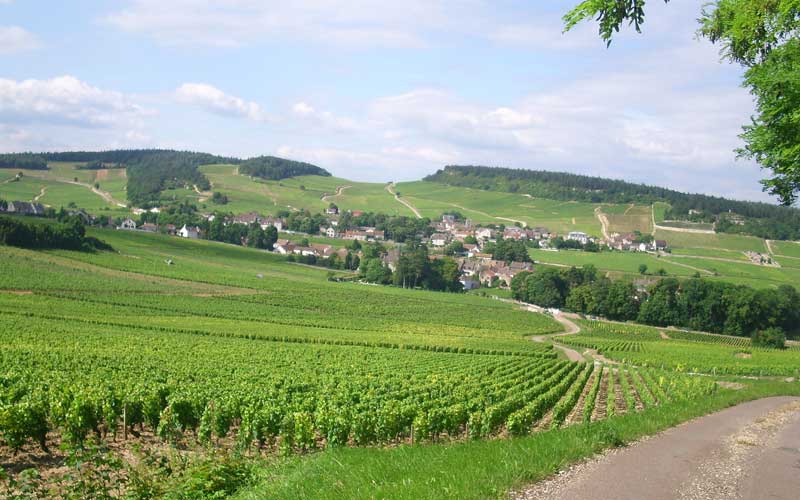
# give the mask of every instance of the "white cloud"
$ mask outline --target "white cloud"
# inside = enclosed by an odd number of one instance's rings
[[[17,26],[0,26],[0,55],[6,55],[35,49],[40,47],[41,43],[36,36],[22,28]]]
[[[344,2],[329,0],[295,0],[291,1],[235,0],[212,2],[205,0],[175,0],[166,5],[160,0],[133,0],[126,9],[106,15],[104,21],[120,29],[149,36],[166,45],[205,45],[227,47],[236,47],[276,38],[349,46],[359,48],[390,47],[421,47],[427,45],[430,32],[447,28],[462,27],[466,30],[480,19],[472,19],[472,13],[487,6],[482,0],[448,0],[435,2],[427,0],[411,0],[395,3],[378,0],[355,0]]]
[[[139,147],[151,144],[150,138],[144,133],[146,120],[156,112],[135,102],[135,97],[118,92],[100,89],[71,76],[61,76],[47,80],[22,80],[0,79],[0,151],[97,149],[120,147]]]
[[[139,123],[143,117],[153,114],[153,112],[133,102],[132,98],[119,92],[102,90],[72,76],[61,76],[47,80],[39,80],[33,79],[18,81],[7,79],[0,79],[0,123],[38,123],[87,127],[130,126]]]
[[[304,125],[310,125],[323,128],[334,131],[340,132],[353,131],[357,129],[358,125],[356,121],[350,118],[336,115],[328,111],[319,111],[304,101],[295,103],[292,107],[292,112],[301,120]]]
[[[257,103],[246,101],[238,97],[229,95],[214,86],[203,83],[185,83],[178,88],[175,93],[177,100],[181,103],[198,106],[212,113],[232,117],[241,117],[256,121],[263,121],[267,119],[267,115]]]

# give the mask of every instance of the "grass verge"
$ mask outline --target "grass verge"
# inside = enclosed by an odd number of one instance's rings
[[[443,445],[402,446],[394,448],[338,448],[303,457],[292,458],[263,469],[254,486],[238,492],[236,499],[383,499],[455,498],[462,499],[504,498],[510,490],[547,477],[571,463],[593,455],[609,447],[620,446],[695,418],[750,400],[779,395],[800,395],[800,384],[770,381],[751,381],[743,390],[721,390],[714,396],[690,403],[674,403],[593,423],[539,433],[529,437],[488,441],[475,441]]]

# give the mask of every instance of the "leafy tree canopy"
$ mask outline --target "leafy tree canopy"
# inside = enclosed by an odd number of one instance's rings
[[[744,127],[741,136],[745,145],[737,151],[738,156],[756,160],[763,168],[772,172],[772,176],[762,181],[765,190],[778,197],[783,204],[790,205],[797,201],[800,190],[800,112],[800,53],[800,0],[717,0],[705,5],[700,16],[698,34],[721,47],[722,58],[746,67],[743,84],[755,97],[756,113]],[[614,35],[626,21],[639,32],[645,18],[645,0],[585,0],[564,16],[565,29],[569,30],[584,20],[597,19],[600,37],[610,45]]]

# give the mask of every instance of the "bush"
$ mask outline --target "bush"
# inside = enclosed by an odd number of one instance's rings
[[[752,344],[753,346],[758,347],[775,348],[784,349],[786,340],[785,332],[781,328],[774,327],[754,332],[751,338]]]

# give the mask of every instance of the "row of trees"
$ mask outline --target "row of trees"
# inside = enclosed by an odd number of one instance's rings
[[[387,284],[405,288],[421,288],[429,290],[456,292],[463,292],[463,286],[460,281],[460,271],[456,261],[448,257],[430,260],[427,245],[410,243],[402,250],[396,263],[394,272],[382,262],[380,255],[375,252],[373,247],[366,246],[362,249],[363,257],[361,268],[361,277],[366,281],[374,283]]]
[[[73,216],[66,216],[57,222],[34,221],[30,222],[4,216],[0,216],[0,244],[18,247],[36,249],[53,249],[53,248],[83,251],[110,250],[111,246],[93,237],[87,237],[85,233],[85,226],[79,217]]]
[[[592,265],[581,269],[573,268],[569,269],[541,268],[534,272],[519,273],[511,282],[512,294],[516,299],[546,307],[567,309],[575,312],[600,316],[623,321],[634,320],[641,323],[658,326],[675,326],[716,333],[745,336],[770,328],[777,328],[785,332],[800,331],[800,293],[791,285],[783,285],[776,289],[756,290],[750,287],[695,278],[681,282],[673,278],[663,278],[645,291],[640,291],[631,283],[600,277]]]
[[[278,238],[278,232],[276,228],[269,226],[263,230],[258,223],[253,223],[249,225],[239,224],[231,224],[225,225],[222,219],[218,217],[208,225],[207,239],[233,244],[247,246],[253,248],[272,250],[274,245]]]
[[[21,169],[44,170],[48,169],[46,160],[40,156],[29,153],[24,153],[20,154],[0,154],[0,168],[14,168]]]
[[[739,231],[750,230],[757,231],[759,236],[775,239],[800,239],[800,209],[766,203],[734,200],[708,195],[683,193],[670,189],[590,176],[567,173],[479,166],[448,166],[423,180],[465,187],[496,191],[525,193],[537,197],[569,201],[582,201],[594,203],[652,203],[658,201],[669,203],[672,207],[668,217],[679,219],[689,219],[689,210],[700,211],[708,215],[710,220],[721,219],[723,214],[731,212],[756,220],[749,226],[724,225],[716,227],[718,231]]]

